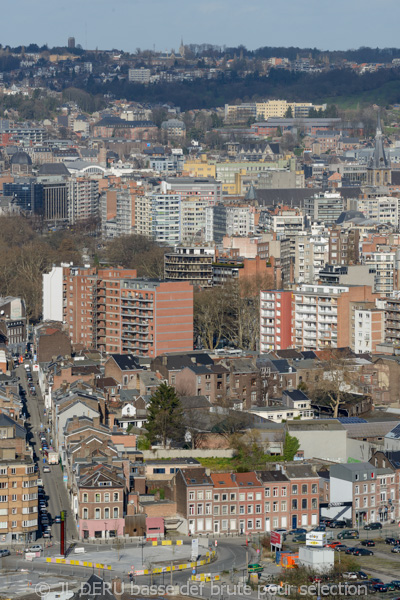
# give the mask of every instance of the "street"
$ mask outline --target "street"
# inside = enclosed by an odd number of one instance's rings
[[[37,386],[36,374],[32,371],[33,383],[35,384],[36,396],[31,395],[29,389],[26,370],[22,364],[16,368],[17,375],[20,379],[20,383],[26,392],[26,402],[27,416],[26,427],[28,432],[27,439],[33,448],[35,459],[39,468],[38,475],[43,481],[45,492],[48,502],[48,511],[51,519],[60,514],[61,510],[66,510],[66,541],[71,542],[78,539],[78,535],[76,525],[71,513],[68,496],[64,482],[60,464],[50,466],[51,472],[47,473],[43,472],[43,456],[41,452],[41,448],[40,433],[45,432],[48,439],[47,428],[47,419],[44,415],[44,404],[38,384]],[[52,535],[51,542],[60,542],[60,524],[53,523],[51,533]],[[40,541],[44,544],[49,540],[43,539]],[[39,539],[42,534],[39,530]]]

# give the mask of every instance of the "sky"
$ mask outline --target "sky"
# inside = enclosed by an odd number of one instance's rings
[[[400,0],[310,0],[306,2],[298,0],[41,0],[2,0],[0,44],[14,46],[32,43],[65,46],[69,36],[75,37],[77,43],[88,49],[117,49],[134,52],[137,48],[163,50],[179,49],[181,37],[185,43],[209,43],[217,45],[236,46],[242,44],[250,49],[266,46],[286,46],[315,47],[326,50],[357,48],[361,46],[382,47],[400,47],[398,25],[400,17]]]

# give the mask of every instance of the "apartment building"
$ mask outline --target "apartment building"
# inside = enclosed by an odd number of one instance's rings
[[[182,200],[183,201],[196,198],[198,200],[206,200],[208,205],[213,205],[222,201],[222,183],[211,177],[200,178],[202,177],[178,177],[174,178],[170,177],[161,183],[161,192],[165,193],[169,192],[175,194],[179,194]]]
[[[283,290],[269,290],[260,292],[260,353],[267,353],[273,350],[285,349],[290,347],[292,342],[292,329],[291,320],[283,316],[291,314],[292,308],[292,292]]]
[[[326,264],[328,256],[328,237],[324,235],[299,234],[294,237],[294,265],[293,274],[295,283],[317,283],[319,279],[319,274]]]
[[[53,268],[51,272],[43,275],[43,309],[44,319],[62,319],[73,344],[80,344],[88,348],[96,348],[111,353],[129,353],[139,356],[153,357],[165,351],[185,351],[193,349],[193,288],[188,282],[164,282],[157,280],[136,279],[136,270],[122,269],[98,269],[93,268],[61,266]]]
[[[390,343],[396,346],[400,344],[400,298],[397,294],[393,294],[385,299],[385,338],[386,342]]]
[[[358,229],[341,230],[340,226],[335,226],[331,228],[329,238],[329,250],[328,263],[334,265],[351,265],[357,263],[359,259],[359,243],[360,235]]]
[[[152,221],[151,228],[152,236],[155,242],[169,246],[174,246],[180,243],[181,239],[181,196],[178,194],[168,193],[164,194],[151,194],[151,201]]]
[[[388,246],[384,247],[380,247],[378,250],[367,253],[363,259],[364,264],[375,270],[375,282],[374,291],[383,296],[390,295],[394,290],[398,289],[398,282],[400,266],[400,250],[393,249],[392,247]]]
[[[344,209],[344,201],[339,192],[326,191],[314,195],[304,200],[304,209],[305,213],[309,218],[311,222],[322,222],[327,225],[335,223]]]
[[[143,67],[142,68],[136,69],[130,69],[128,70],[128,74],[129,82],[134,83],[146,84],[149,83],[151,74],[151,70]]]
[[[267,215],[266,222],[268,230],[281,235],[285,235],[300,231],[304,231],[305,225],[305,217],[299,209],[285,206],[279,206]]]
[[[164,259],[164,277],[166,281],[188,281],[193,285],[202,287],[203,288],[212,287],[213,283],[213,263],[215,259],[215,251],[214,247],[200,246],[177,246],[174,252],[165,254]]]
[[[226,235],[231,236],[248,236],[254,234],[256,222],[256,211],[255,207],[248,205],[226,205]]]
[[[391,225],[397,229],[399,225],[399,199],[395,197],[380,196],[378,197],[362,197],[357,200],[357,209],[364,214],[366,218],[374,220],[380,223],[383,223]]]
[[[0,413],[0,487],[2,491],[0,498],[0,540],[4,543],[22,543],[26,544],[35,540],[38,528],[38,493],[37,474],[35,473],[32,452],[26,445],[26,431],[21,425],[4,413]]]
[[[99,187],[98,180],[82,177],[77,177],[69,179],[68,186],[69,202],[68,206],[69,212],[69,221],[73,224],[79,221],[86,220],[99,215]]]
[[[351,309],[352,313],[351,324],[351,347],[354,352],[359,353],[376,353],[377,349],[377,345],[381,344],[385,339],[385,313],[383,309],[375,307],[375,303],[352,303]]]
[[[376,297],[369,286],[333,286],[300,284],[294,294],[293,307],[293,313],[292,345],[302,350],[318,350],[328,347],[344,347],[350,345],[351,318],[351,301],[374,301]],[[285,318],[291,319],[290,315],[285,315]]]

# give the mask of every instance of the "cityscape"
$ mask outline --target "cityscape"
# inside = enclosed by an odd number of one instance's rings
[[[188,42],[185,35],[170,50],[91,49],[71,31],[59,44],[0,45],[0,489],[0,600],[67,600],[149,598],[301,598],[400,597],[400,49],[363,47],[346,51],[271,45],[257,48]]]

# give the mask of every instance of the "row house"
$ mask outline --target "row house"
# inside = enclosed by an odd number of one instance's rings
[[[185,519],[184,528],[191,534],[225,534],[234,533],[239,534],[264,533],[280,527],[289,528],[316,526],[319,521],[319,475],[313,472],[309,465],[295,465],[287,467],[287,471],[282,470],[241,473],[214,473],[209,476],[204,468],[179,469],[174,480],[178,514]]]

